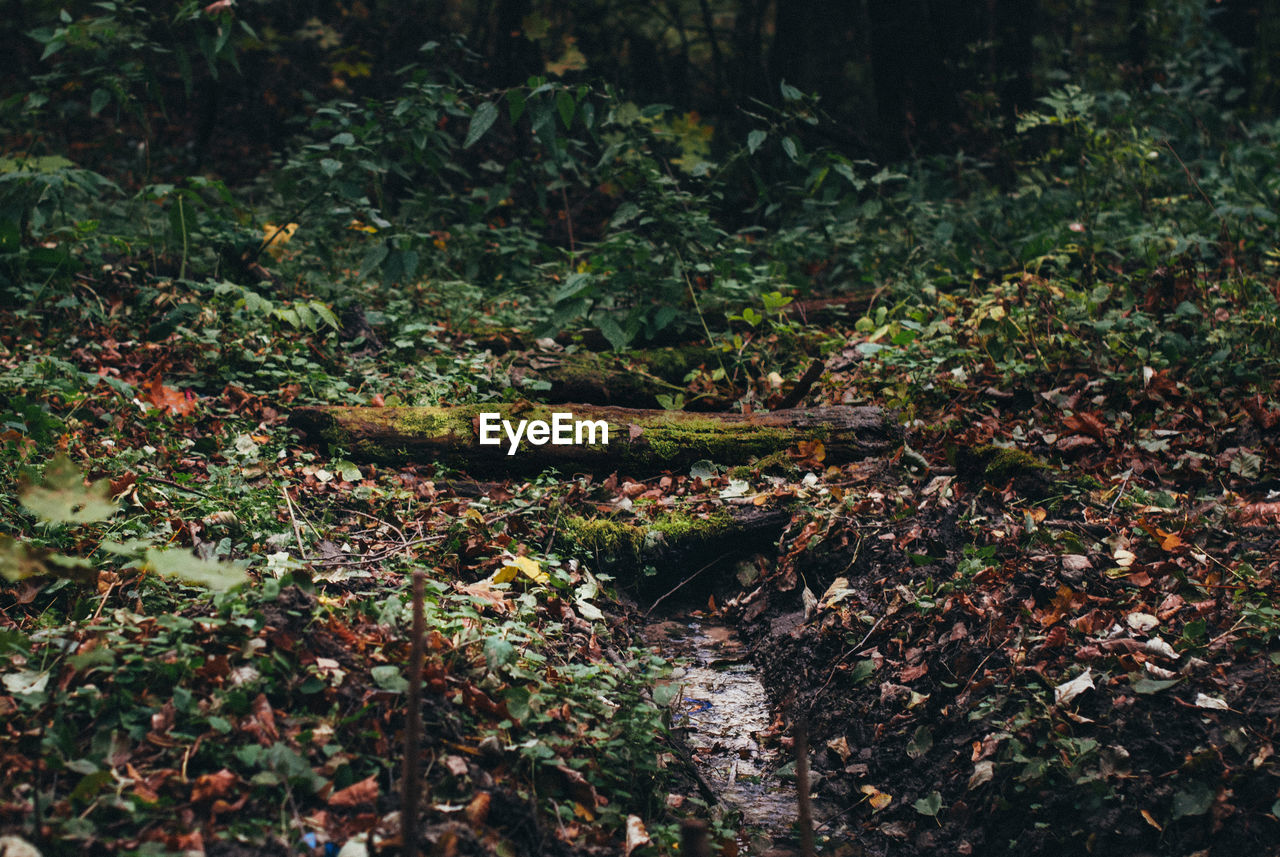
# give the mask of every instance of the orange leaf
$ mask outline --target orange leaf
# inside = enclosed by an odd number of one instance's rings
[[[195,409],[195,398],[176,389],[165,386],[157,375],[148,385],[147,401],[159,409],[170,415],[183,416],[191,414]]]
[[[197,779],[192,788],[191,801],[196,802],[206,801],[225,796],[237,783],[239,777],[225,768],[215,773],[203,775]]]
[[[465,815],[469,823],[474,827],[478,827],[484,823],[489,813],[491,799],[488,792],[480,791],[475,796],[468,804],[465,810]]]
[[[379,791],[376,775],[366,779],[353,784],[330,795],[327,802],[330,807],[349,808],[375,804]]]

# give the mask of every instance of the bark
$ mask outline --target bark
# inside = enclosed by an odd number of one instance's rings
[[[289,423],[310,439],[340,449],[357,459],[387,463],[438,463],[476,473],[511,474],[537,472],[552,466],[566,472],[658,472],[683,469],[702,459],[733,465],[788,452],[804,441],[821,441],[827,463],[837,463],[884,454],[899,444],[902,430],[883,410],[871,407],[827,407],[784,410],[758,414],[712,414],[574,405],[547,406],[521,402],[461,406],[449,408],[305,407],[293,411]],[[480,445],[480,414],[493,413],[515,425],[522,420],[551,422],[553,413],[570,413],[574,421],[604,421],[608,426],[609,444],[600,443],[599,432],[594,445],[533,445],[523,438],[514,454],[508,454],[510,443],[501,431],[499,445]]]

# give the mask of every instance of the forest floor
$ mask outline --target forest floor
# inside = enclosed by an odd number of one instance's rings
[[[703,461],[687,472],[567,474],[480,481],[428,461],[378,466],[304,442],[285,422],[297,404],[484,400],[506,396],[511,357],[479,345],[473,328],[440,323],[389,329],[376,313],[353,339],[288,330],[219,327],[214,317],[148,336],[136,270],[98,272],[91,285],[106,312],[0,310],[5,465],[16,486],[5,497],[0,626],[0,830],[35,842],[45,854],[361,854],[399,851],[410,571],[427,570],[423,838],[426,854],[674,854],[682,816],[710,818],[718,854],[740,853],[737,818],[711,809],[685,747],[671,735],[670,661],[639,636],[650,603],[696,570],[606,559],[567,533],[598,519],[650,529],[674,515],[711,520],[729,504],[781,512],[781,537],[734,552],[667,605],[737,627],[770,695],[772,725],[756,739],[788,752],[793,719],[808,721],[815,796],[839,815],[818,832],[822,854],[1267,854],[1280,839],[1280,764],[1274,755],[1280,699],[1280,480],[1280,414],[1274,375],[1249,389],[1211,381],[1197,352],[1153,365],[1108,351],[1054,315],[1055,285],[1037,278],[952,299],[942,312],[955,335],[910,337],[892,317],[810,327],[777,318],[749,332],[727,372],[690,372],[687,396],[748,391],[757,410],[782,397],[813,356],[826,366],[802,404],[880,405],[905,427],[904,441],[884,457],[832,464],[818,441],[745,468]],[[1159,292],[1094,314],[1142,312],[1207,331],[1240,300],[1219,283],[1188,273],[1201,314],[1188,322],[1184,299]],[[1029,338],[981,324],[1032,313]],[[182,284],[148,282],[150,301],[169,300]]]

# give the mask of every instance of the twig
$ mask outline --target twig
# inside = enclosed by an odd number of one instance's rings
[[[815,857],[814,831],[810,790],[810,776],[808,752],[808,729],[807,714],[797,714],[793,726],[794,747],[796,755],[795,767],[797,784],[798,816],[797,823],[800,840],[800,854],[804,857]]]
[[[163,477],[148,475],[142,475],[139,478],[145,481],[164,484],[175,488],[181,491],[208,499],[213,500],[217,499],[209,494]]]
[[[342,560],[326,560],[324,564],[338,566],[364,565],[382,562],[399,553],[407,551],[413,547],[422,544],[442,541],[448,537],[442,534],[417,538],[405,542],[401,547],[391,548],[376,554],[371,554],[360,559]]]
[[[400,537],[402,544],[407,545],[407,540],[402,530],[389,522],[367,513],[362,512],[358,510],[349,508],[344,510],[376,522],[387,527],[393,531]]]
[[[824,362],[820,359],[814,358],[801,376],[792,390],[780,401],[775,410],[782,410],[794,407],[802,400],[812,387],[815,382],[821,377],[825,368]]]
[[[1111,503],[1108,509],[1108,515],[1113,514],[1115,507],[1121,498],[1133,473],[1133,469],[1131,467],[1126,471],[1124,479],[1118,491],[1116,496]]]
[[[861,650],[884,621],[886,614],[881,616],[858,644],[845,652],[832,667],[826,680],[814,696],[809,708],[811,710],[821,696],[822,692],[829,686],[839,668],[849,656]]]
[[[418,857],[419,817],[421,783],[419,777],[419,766],[421,746],[421,711],[422,677],[424,665],[424,625],[423,594],[425,574],[421,571],[415,571],[412,576],[413,615],[409,677],[407,721],[406,725],[401,808],[403,849],[403,857]]]
[[[672,589],[656,600],[644,614],[644,618],[648,618],[655,608],[665,600],[694,579],[703,572],[716,564],[721,558],[717,557],[684,579]]]
[[[287,486],[281,484],[281,489],[292,524],[299,552],[300,559],[306,559],[306,553],[303,543],[301,529],[299,522],[295,513],[291,499],[289,496]]]

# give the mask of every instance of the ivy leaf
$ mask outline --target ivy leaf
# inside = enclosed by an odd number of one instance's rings
[[[748,134],[747,143],[749,153],[754,154],[766,140],[767,136],[767,132],[763,130],[757,129],[752,131]]]
[[[66,456],[58,455],[46,468],[43,481],[39,486],[27,486],[19,492],[19,499],[26,509],[47,523],[82,524],[105,520],[115,513],[116,507],[111,501],[109,480],[103,479],[87,486],[79,469]]]
[[[224,591],[248,580],[245,571],[246,564],[241,562],[221,562],[216,560],[202,559],[182,548],[162,549],[150,548],[145,551],[145,565],[164,577],[175,577],[185,582],[203,586],[216,591]]]

